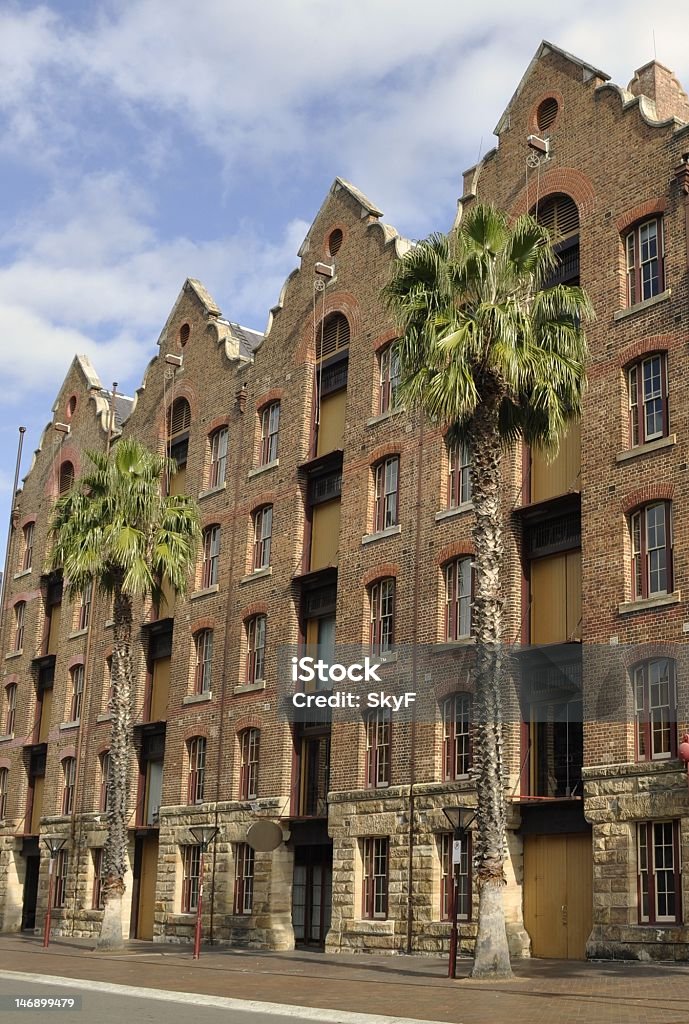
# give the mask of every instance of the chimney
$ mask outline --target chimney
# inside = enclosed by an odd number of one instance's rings
[[[676,77],[672,71],[654,59],[636,71],[632,80],[629,84],[628,89],[634,96],[643,96],[655,103],[657,120],[664,121],[674,116],[685,122],[689,122],[689,98]]]

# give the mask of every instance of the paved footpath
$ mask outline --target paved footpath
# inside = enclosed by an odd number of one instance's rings
[[[463,1024],[566,1024],[685,1024],[689,1018],[689,967],[679,965],[541,960],[522,961],[514,964],[515,979],[497,984],[469,979],[470,962],[462,960],[459,965],[460,978],[453,982],[445,977],[446,961],[437,957],[329,955],[300,950],[288,953],[271,953],[214,948],[204,949],[200,961],[193,961],[189,948],[140,942],[130,944],[119,954],[97,954],[86,941],[56,937],[46,951],[35,936],[1,935],[0,940],[0,972],[16,972],[65,979],[83,979],[133,987],[271,1003],[291,1007],[313,1007],[417,1020]],[[12,980],[19,994],[24,982]]]

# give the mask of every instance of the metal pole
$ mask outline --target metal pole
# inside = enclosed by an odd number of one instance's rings
[[[452,923],[450,941],[448,973],[448,977],[452,979],[456,978],[457,953],[458,945],[458,885],[459,865],[455,865],[453,873],[452,884],[452,912],[451,910]]]
[[[49,947],[51,924],[51,914],[53,898],[54,872],[53,873],[54,863],[54,858],[51,853],[49,864],[49,882],[48,903],[44,926],[43,947],[45,948]]]
[[[199,959],[200,955],[202,920],[202,910],[204,871],[205,845],[202,845],[200,855],[199,878],[199,886],[197,904],[197,912],[193,959]]]

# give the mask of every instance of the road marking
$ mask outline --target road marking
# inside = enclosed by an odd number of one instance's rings
[[[444,1022],[416,1018],[398,1017],[349,1011],[306,1007],[185,992],[179,992],[123,985],[88,979],[82,979],[0,970],[0,980],[6,980],[79,989],[122,996],[212,1007],[240,1012],[252,1012],[277,1015],[330,1024],[448,1024]]]

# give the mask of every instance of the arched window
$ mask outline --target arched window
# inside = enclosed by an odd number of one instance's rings
[[[659,352],[647,356],[630,366],[627,371],[629,403],[629,423],[631,448],[665,437],[669,433],[667,364],[667,353]]]
[[[472,493],[471,476],[471,460],[468,445],[464,442],[448,443],[447,449],[448,457],[447,508],[456,508],[470,502]]]
[[[448,642],[466,639],[471,636],[472,624],[471,606],[472,592],[472,568],[470,556],[462,556],[446,564],[444,570],[445,594],[445,638]]]
[[[93,585],[90,580],[84,588],[81,594],[79,607],[77,616],[76,629],[80,631],[88,628],[90,621],[90,615],[93,589]]]
[[[571,197],[563,193],[556,193],[545,198],[538,206],[537,210],[532,211],[541,225],[549,230],[554,236],[556,243],[579,232],[579,215],[577,205]]]
[[[201,579],[201,588],[206,589],[217,584],[218,578],[220,543],[221,530],[219,525],[215,524],[205,528],[203,532],[203,555]]]
[[[200,735],[190,739],[187,744],[189,772],[188,779],[187,798],[188,804],[198,804],[203,802],[205,785],[206,739]]]
[[[189,435],[191,423],[191,411],[189,403],[184,397],[176,398],[168,411],[167,420],[167,427],[170,457],[176,460],[178,470],[186,465],[187,460]]]
[[[35,524],[32,520],[23,527],[23,550],[21,564],[21,571],[25,572],[31,570],[33,559],[33,551]]]
[[[256,728],[248,728],[239,734],[240,762],[239,800],[246,800],[255,799],[258,794],[258,777],[260,750],[260,730]]]
[[[317,333],[316,357],[318,361],[328,358],[345,350],[349,347],[350,339],[350,325],[345,315],[338,312],[327,316]]]
[[[467,775],[471,765],[471,695],[464,693],[456,693],[446,699],[442,706],[443,738],[443,776],[445,780],[453,780]]]
[[[226,481],[227,460],[229,431],[227,426],[222,426],[210,435],[210,463],[209,488],[212,489],[220,486]]]
[[[68,493],[74,484],[75,474],[74,466],[72,462],[68,460],[61,463],[59,471],[59,483],[58,487],[59,497]]]
[[[62,815],[68,815],[72,813],[74,808],[74,798],[76,779],[76,760],[72,755],[64,758],[62,762],[63,778],[62,811]]]
[[[253,551],[253,571],[266,568],[270,565],[271,552],[273,505],[266,505],[254,511],[253,518],[254,546]]]
[[[395,408],[397,404],[397,393],[400,381],[399,347],[397,342],[393,342],[385,347],[381,352],[379,358],[379,410],[381,414],[388,412]]]
[[[371,651],[375,656],[387,653],[392,649],[394,641],[395,613],[395,598],[396,582],[394,578],[390,577],[376,581],[372,584],[369,591],[370,599],[370,639]]]
[[[397,525],[399,521],[399,456],[394,455],[380,461],[373,468],[375,492],[374,513],[374,531],[379,532]]]
[[[17,691],[17,683],[12,683],[5,687],[5,704],[4,727],[3,732],[5,736],[12,735],[15,730]]]
[[[632,600],[639,600],[672,592],[673,583],[673,566],[671,504],[668,500],[642,506],[630,515],[630,526],[632,557]]]
[[[637,759],[642,761],[671,759],[676,756],[677,744],[675,669],[674,658],[656,658],[643,661],[632,668],[631,675],[634,691]]]
[[[256,615],[249,619],[246,624],[247,649],[246,668],[246,684],[252,684],[264,681],[265,661],[266,615]]]
[[[111,760],[110,757],[110,750],[101,753],[99,758],[100,768],[100,782],[99,811],[105,813],[107,812],[109,804],[108,790],[109,786]]]
[[[627,305],[631,306],[649,299],[663,291],[664,285],[664,241],[663,222],[661,217],[655,217],[635,225],[624,237],[627,287]]]
[[[20,601],[14,605],[14,642],[13,646],[15,652],[21,652],[24,646],[25,622],[26,602]]]
[[[7,801],[9,785],[9,772],[7,768],[0,768],[0,821],[5,818],[7,811]]]
[[[200,694],[210,693],[212,684],[213,631],[209,629],[198,630],[194,637],[194,693]]]
[[[370,713],[366,720],[366,783],[368,787],[375,788],[389,787],[391,779],[391,715],[389,709],[378,709]]]
[[[77,664],[70,670],[71,684],[70,719],[71,722],[78,722],[81,716],[84,688],[85,669],[83,664]]]
[[[278,458],[278,447],[280,412],[280,402],[274,402],[265,406],[260,413],[261,437],[260,465],[267,466]]]

